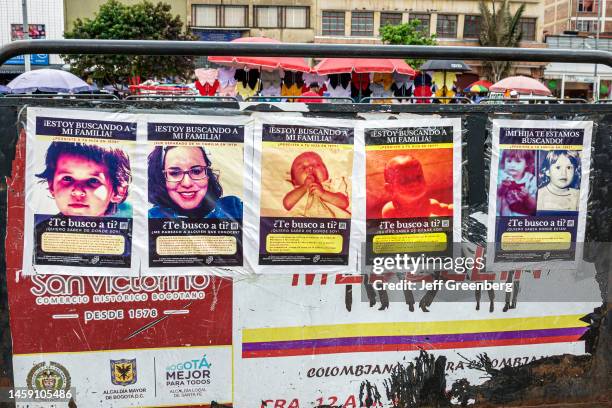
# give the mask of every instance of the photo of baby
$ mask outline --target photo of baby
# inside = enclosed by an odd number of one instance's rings
[[[497,187],[497,216],[526,216],[535,215],[536,209],[537,180],[535,176],[535,152],[531,150],[525,150],[503,149],[500,157]]]
[[[367,213],[368,219],[392,218],[409,218],[443,216],[453,216],[453,183],[452,174],[453,168],[452,149],[420,149],[418,150],[392,151],[371,151],[367,153],[366,165]]]
[[[537,208],[538,211],[578,211],[579,204],[581,177],[581,163],[580,152],[571,150],[554,150],[550,151],[542,151],[539,155],[539,168]]]
[[[283,149],[267,148],[262,161],[262,189],[261,216],[315,217],[322,218],[350,218],[351,214],[350,203],[350,172],[352,168],[352,154],[344,151],[302,151],[305,149]]]
[[[79,216],[100,217],[104,216],[127,217],[132,217],[131,207],[126,202],[131,181],[130,159],[122,149],[108,146],[78,143],[62,142],[52,142],[47,149],[45,157],[45,167],[43,171],[36,175],[46,187],[58,210],[63,216]]]

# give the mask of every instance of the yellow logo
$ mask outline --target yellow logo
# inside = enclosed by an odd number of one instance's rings
[[[113,384],[125,386],[135,384],[137,380],[137,376],[136,359],[124,359],[120,360],[110,360],[111,372],[111,380]]]

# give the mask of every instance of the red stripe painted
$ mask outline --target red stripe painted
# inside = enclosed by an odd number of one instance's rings
[[[247,351],[243,351],[242,358],[249,358],[274,357],[293,356],[348,353],[365,352],[408,351],[424,349],[425,350],[433,350],[467,348],[540,344],[553,343],[574,342],[579,340],[580,336],[574,335],[570,336],[558,336],[516,339],[508,339],[477,341],[438,343],[433,344],[425,343],[397,344],[375,345],[344,346],[297,349],[267,350]]]

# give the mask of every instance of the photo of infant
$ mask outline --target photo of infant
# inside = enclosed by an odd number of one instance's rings
[[[130,160],[126,152],[121,149],[113,147],[79,143],[59,142],[52,142],[46,152],[44,169],[36,175],[45,186],[57,209],[49,212],[58,212],[65,216],[77,216],[100,217],[104,216],[131,217],[132,213],[131,208],[126,202],[128,195],[131,178]]]
[[[297,149],[286,149],[267,148],[262,159],[262,179],[261,216],[278,216],[328,218],[350,218],[351,214],[350,201],[350,176],[352,168],[352,152],[344,150],[336,151],[323,150],[316,152],[311,150]]]
[[[371,151],[367,153],[366,163],[367,215],[368,219],[393,218],[410,218],[444,216],[453,216],[453,183],[452,174],[453,168],[452,149],[420,149],[418,150],[392,151]]]
[[[500,157],[497,188],[497,216],[526,216],[535,215],[536,209],[537,180],[535,176],[535,152],[531,150],[525,150],[503,149]]]
[[[580,152],[572,150],[552,150],[539,152],[539,169],[538,186],[537,211],[578,211],[580,194],[581,174],[581,163]]]

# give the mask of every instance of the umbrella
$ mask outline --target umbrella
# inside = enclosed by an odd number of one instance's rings
[[[0,93],[2,93],[6,94],[10,93],[10,89],[5,86],[1,85],[0,86]]]
[[[459,72],[464,72],[471,71],[470,67],[462,61],[456,60],[428,60],[419,68],[423,71],[436,71]]]
[[[436,71],[444,73],[443,86],[444,91],[442,94],[443,97],[447,96],[448,88],[446,85],[446,77],[447,72],[464,72],[471,71],[470,67],[462,61],[458,60],[428,60],[419,68],[423,71]]]
[[[209,56],[208,60],[215,63],[233,66],[239,68],[248,68],[263,69],[271,71],[280,68],[284,70],[292,71],[309,72],[310,67],[303,58],[295,57],[252,57],[230,56]],[[265,43],[280,44],[280,41],[264,37],[244,37],[230,41],[233,42],[242,42]]]
[[[404,60],[398,59],[371,59],[349,58],[326,58],[317,64],[312,70],[320,75],[332,74],[349,73],[355,72],[358,73],[391,73],[395,72],[406,75],[415,76],[415,72]]]
[[[491,87],[492,83],[486,80],[480,80],[471,84],[463,90],[466,92],[479,93],[488,92],[490,87]]]
[[[76,93],[84,91],[90,91],[91,89],[87,83],[71,73],[60,70],[48,69],[42,69],[25,72],[14,79],[6,86],[15,94],[29,93],[37,91],[43,92],[62,93]]]
[[[490,91],[503,93],[509,90],[513,90],[521,94],[529,94],[545,96],[549,96],[553,94],[545,85],[535,79],[523,76],[516,76],[512,77],[508,77],[496,83],[489,88]]]

